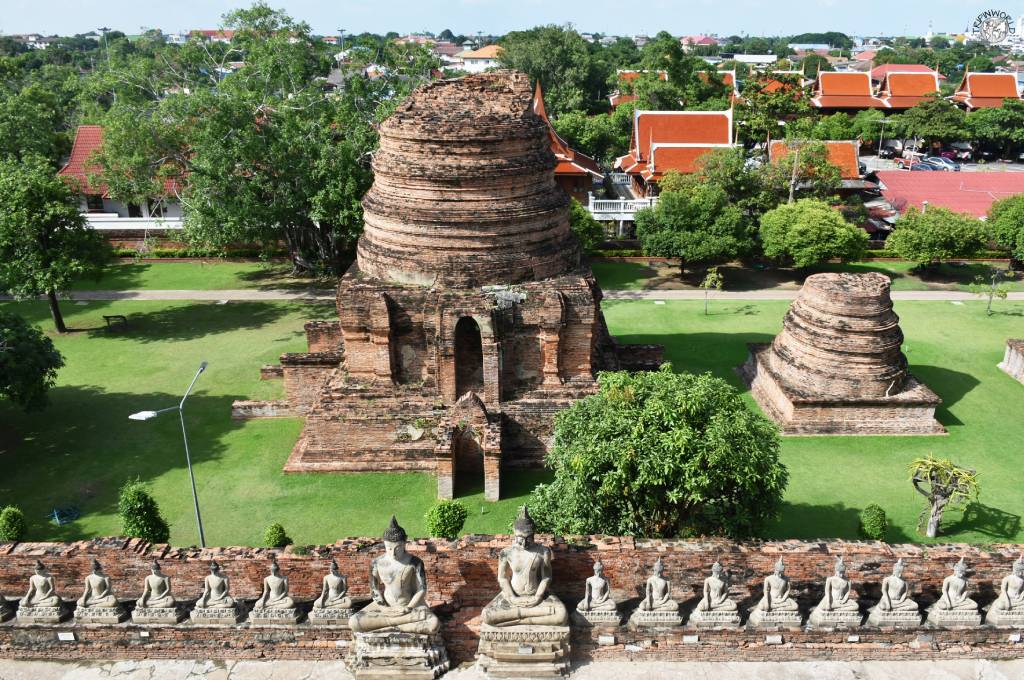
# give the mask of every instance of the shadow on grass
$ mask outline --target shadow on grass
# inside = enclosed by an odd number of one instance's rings
[[[233,301],[223,305],[212,302],[199,302],[170,306],[151,311],[126,314],[128,322],[127,330],[109,331],[103,327],[94,327],[90,329],[92,333],[121,337],[137,342],[159,342],[194,339],[208,335],[245,329],[254,329],[273,322],[289,313],[288,306],[255,302]],[[89,303],[97,306],[102,303]]]
[[[173,411],[148,422],[129,421],[128,415],[143,410],[155,410],[176,405],[182,395],[163,392],[117,393],[96,386],[60,386],[50,391],[50,405],[41,412],[26,414],[0,404],[0,418],[6,432],[0,443],[0,457],[4,462],[5,474],[0,477],[0,498],[19,506],[26,512],[30,540],[75,540],[94,536],[86,526],[90,517],[116,514],[118,490],[126,480],[137,478],[147,482],[186,465],[179,418]],[[185,414],[193,465],[216,459],[224,453],[223,437],[243,424],[231,418],[231,403],[242,395],[207,395],[201,390],[190,395]],[[79,519],[60,527],[49,520],[55,507],[76,506],[82,514]],[[190,495],[187,477],[182,477],[181,495]]]
[[[942,398],[942,403],[936,410],[936,418],[944,425],[960,425],[964,424],[948,410],[981,383],[971,374],[937,366],[919,365],[911,365],[911,371],[914,376]]]
[[[292,267],[287,264],[274,264],[264,266],[252,271],[238,273],[238,279],[254,285],[252,287],[258,290],[280,290],[294,292],[303,292],[313,289],[333,289],[339,284],[336,277],[322,277],[304,276],[293,273]]]
[[[733,370],[747,359],[749,343],[770,343],[773,336],[765,333],[744,332],[740,333],[699,333],[614,335],[615,340],[621,344],[659,344],[664,346],[664,359],[670,362],[676,372],[700,373],[709,372],[746,391]],[[721,314],[751,314],[750,305],[734,306],[730,311],[721,310]]]
[[[967,505],[958,521],[949,524],[942,529],[943,533],[952,533],[975,532],[995,539],[1011,541],[1019,533],[1021,526],[1021,516],[976,502]]]

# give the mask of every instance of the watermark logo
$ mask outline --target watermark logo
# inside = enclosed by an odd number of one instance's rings
[[[985,11],[977,16],[972,26],[975,39],[990,44],[999,44],[1015,33],[1015,27],[1013,18],[1007,12],[993,9]]]

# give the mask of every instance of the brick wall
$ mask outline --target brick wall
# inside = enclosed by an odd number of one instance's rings
[[[890,545],[873,542],[820,542],[638,541],[627,538],[583,538],[573,542],[540,537],[554,549],[554,591],[572,608],[582,596],[583,580],[591,574],[593,561],[599,556],[623,610],[630,611],[639,600],[652,562],[661,555],[676,598],[690,611],[710,564],[718,559],[732,575],[732,594],[745,612],[757,602],[762,580],[780,556],[784,556],[795,594],[805,614],[819,601],[824,578],[831,573],[835,557],[842,554],[864,610],[878,600],[880,579],[890,572],[892,562],[902,556],[908,564],[904,575],[923,609],[936,600],[941,582],[962,555],[969,563],[972,595],[983,607],[993,601],[1000,581],[1024,546]],[[846,633],[804,632],[783,634],[783,645],[767,645],[764,634],[753,631],[700,632],[700,644],[685,643],[681,630],[659,635],[640,634],[621,628],[614,645],[597,646],[596,633],[574,630],[576,655],[582,658],[769,660],[973,657],[999,658],[1023,656],[1024,647],[1009,642],[1008,632],[985,628],[965,632],[928,630],[894,632],[863,629],[857,642],[850,642]],[[22,595],[36,558],[44,561],[56,579],[59,594],[72,602],[79,596],[93,556],[101,561],[120,599],[137,599],[151,559],[159,558],[179,600],[197,598],[211,558],[217,560],[231,579],[235,598],[256,599],[271,550],[247,548],[196,549],[152,546],[134,539],[99,539],[69,544],[38,543],[0,544],[0,592],[11,598]],[[95,627],[65,626],[79,636],[75,645],[58,644],[53,628],[23,628],[9,623],[0,625],[0,657],[156,658],[205,656],[212,658],[339,658],[346,649],[347,633],[317,631],[302,623],[293,630],[232,628],[214,633],[185,624],[169,629],[154,629],[149,638],[140,637],[138,626]],[[455,660],[469,660],[476,650],[480,610],[497,593],[496,562],[498,551],[509,543],[505,537],[468,536],[456,541],[411,541],[408,549],[426,562],[430,604],[444,621],[443,636]],[[370,559],[382,552],[377,538],[343,540],[301,556],[285,551],[278,561],[289,577],[292,595],[301,602],[315,598],[332,556],[337,560],[355,598],[368,597],[367,571]]]

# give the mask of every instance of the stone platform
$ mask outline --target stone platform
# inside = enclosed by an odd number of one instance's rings
[[[994,610],[989,609],[986,613],[985,620],[985,624],[992,627],[1005,628],[1012,628],[1024,630],[1024,609],[1004,610]]]
[[[131,616],[133,623],[140,625],[172,625],[182,621],[186,616],[182,608],[176,607],[157,608],[151,607],[142,607],[136,606],[133,610]]]
[[[741,618],[738,611],[703,611],[695,609],[690,615],[686,625],[700,629],[730,629],[739,628],[741,624]]]
[[[318,627],[349,628],[349,620],[355,612],[354,608],[342,609],[319,609],[313,608],[308,614],[307,619],[310,625]]]
[[[477,659],[480,668],[489,679],[500,678],[540,678],[561,677],[568,674],[570,663],[570,628],[547,626],[516,626],[498,627],[482,624]]]
[[[622,622],[621,614],[616,610],[599,610],[583,611],[576,609],[571,612],[572,619],[577,625],[588,626],[618,627]]]
[[[849,629],[861,627],[864,616],[858,611],[829,611],[819,608],[815,608],[811,613],[808,619],[808,627],[813,629],[826,630]]]
[[[925,623],[926,626],[939,628],[973,628],[981,625],[982,621],[981,613],[977,610],[944,610],[933,607],[928,610],[927,617]]]
[[[79,624],[116,624],[121,622],[128,618],[128,613],[122,606],[110,607],[84,607],[78,606],[74,612],[74,621]]]
[[[356,680],[390,680],[398,678],[405,680],[432,680],[441,676],[450,668],[443,642],[439,637],[400,632],[381,632],[377,633],[355,633],[349,660],[349,666]]]
[[[674,612],[668,611],[644,611],[637,608],[630,617],[629,622],[630,626],[636,628],[652,628],[681,626],[683,622],[682,616],[678,611]]]
[[[1009,339],[1007,343],[1003,361],[997,365],[1003,371],[1020,382],[1024,384],[1024,339]]]
[[[865,625],[873,627],[886,628],[916,628],[921,626],[922,616],[919,611],[883,611],[876,606],[871,608]]]
[[[798,611],[766,611],[759,609],[753,609],[748,617],[747,626],[753,628],[761,629],[778,630],[785,629],[796,630],[801,628],[803,621],[802,614]]]
[[[202,608],[196,607],[190,613],[189,617],[193,624],[198,625],[215,625],[219,626],[228,625],[233,625],[243,622],[246,613],[244,606],[236,604],[234,608]]]
[[[254,608],[249,612],[248,621],[251,625],[257,626],[280,625],[296,625],[299,621],[301,617],[301,612],[296,608],[270,609],[258,609]]]
[[[45,624],[57,624],[66,618],[68,611],[66,607],[34,607],[20,606],[17,612],[17,622],[24,625]]]

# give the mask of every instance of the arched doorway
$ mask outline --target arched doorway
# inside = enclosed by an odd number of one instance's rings
[[[472,424],[467,424],[458,431],[453,441],[454,467],[454,497],[476,494],[484,491],[484,463],[483,450],[481,444],[482,433],[476,431]]]
[[[483,363],[482,344],[479,324],[471,317],[463,317],[457,322],[455,330],[455,359],[456,399],[471,391],[482,394],[484,386],[483,377]]]

